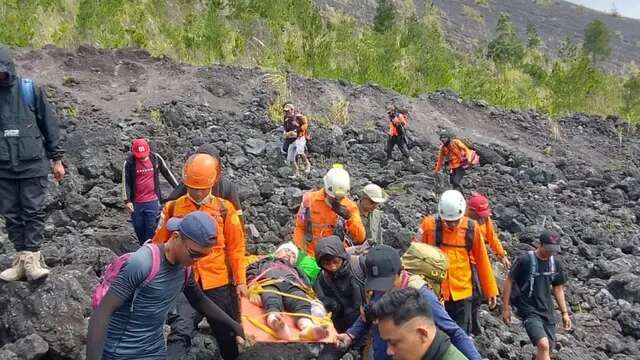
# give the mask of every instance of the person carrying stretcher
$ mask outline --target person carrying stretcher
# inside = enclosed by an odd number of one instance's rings
[[[317,315],[316,307],[320,305],[310,297],[312,292],[309,280],[304,273],[295,267],[299,250],[291,241],[279,246],[273,254],[255,262],[247,267],[247,279],[249,283],[249,299],[252,304],[262,307],[266,314],[266,324],[280,339],[287,340],[291,339],[291,330],[284,320],[284,315],[293,315],[296,319],[296,324],[300,331],[299,338],[308,341],[316,341],[327,337],[329,333],[327,326],[316,322],[312,312]]]

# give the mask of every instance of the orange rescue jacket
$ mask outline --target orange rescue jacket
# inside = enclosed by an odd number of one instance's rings
[[[296,217],[296,222],[294,232],[294,243],[311,257],[315,257],[315,247],[318,239],[329,236],[334,235],[335,226],[338,220],[338,216],[325,201],[326,196],[323,188],[317,191],[309,192],[304,194],[302,203]],[[365,241],[366,232],[362,222],[357,204],[353,201],[345,197],[339,203],[347,208],[351,215],[350,219],[345,222],[345,232],[356,244],[360,244]],[[311,225],[312,240],[308,242],[305,241],[305,237],[308,221]],[[308,212],[310,214],[310,221],[306,218]],[[309,212],[305,210],[310,208]]]
[[[467,147],[463,142],[458,139],[451,139],[448,145],[441,145],[437,159],[435,170],[436,173],[442,170],[445,160],[449,160],[447,165],[450,171],[452,171],[462,166],[465,161],[472,161],[472,150]]]
[[[449,262],[449,267],[446,277],[441,286],[441,295],[445,301],[451,300],[456,301],[471,298],[473,291],[471,260],[471,255],[476,259],[476,266],[481,287],[485,297],[497,296],[498,290],[480,228],[475,224],[473,244],[470,254],[466,247],[466,233],[470,222],[474,221],[465,216],[460,221],[459,225],[451,229],[443,222],[442,227],[442,241],[441,250],[447,255]],[[436,217],[432,215],[425,218],[420,226],[416,240],[435,246],[436,242]]]
[[[229,201],[213,196],[211,201],[201,206],[197,205],[185,195],[172,202],[168,202],[163,209],[159,226],[152,240],[156,244],[161,244],[167,242],[170,236],[170,232],[165,225],[168,218],[173,217],[181,218],[192,212],[200,210],[206,212],[216,220],[218,231],[217,242],[213,249],[212,253],[205,257],[196,261],[193,266],[195,278],[201,285],[204,290],[215,288],[227,285],[234,280],[236,284],[246,284],[246,266],[244,260],[246,247],[243,227],[234,205]],[[234,279],[230,279],[229,266]]]
[[[408,117],[405,115],[401,113],[397,113],[396,117],[394,119],[390,120],[389,127],[389,133],[387,133],[391,136],[398,136],[399,134],[398,130],[394,122],[395,121],[399,122],[401,124],[406,127],[408,123]]]

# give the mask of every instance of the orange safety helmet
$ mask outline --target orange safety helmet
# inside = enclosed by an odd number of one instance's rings
[[[197,189],[210,189],[216,184],[219,178],[220,168],[219,160],[207,154],[194,154],[188,158],[183,169],[183,180],[185,185],[190,188]]]

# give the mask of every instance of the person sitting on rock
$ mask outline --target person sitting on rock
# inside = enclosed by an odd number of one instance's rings
[[[249,299],[254,305],[263,307],[266,313],[266,323],[277,335],[281,339],[291,339],[291,331],[284,321],[282,312],[304,315],[297,317],[296,324],[300,330],[300,338],[305,340],[314,341],[322,339],[328,336],[327,327],[316,323],[311,319],[312,309],[312,300],[307,294],[311,285],[305,274],[296,268],[299,249],[290,241],[279,246],[272,255],[257,261],[247,267],[247,279],[249,283]]]
[[[385,164],[392,159],[392,153],[395,146],[398,146],[404,157],[410,162],[414,161],[410,155],[407,146],[407,139],[406,128],[408,124],[408,119],[407,114],[402,113],[395,105],[391,104],[387,106],[387,114],[389,118],[389,124],[388,139],[386,149],[386,157]]]
[[[211,189],[211,195],[224,199],[232,203],[236,209],[238,216],[242,219],[243,214],[239,194],[238,185],[226,177],[222,168],[220,156],[216,147],[212,144],[203,144],[194,151],[190,151],[185,158],[188,158],[194,154],[206,154],[211,156],[216,160],[219,167],[218,171],[219,177],[215,182],[215,184]],[[168,201],[173,201],[187,194],[187,188],[183,182],[180,182],[178,186],[174,188],[173,192],[164,200]]]
[[[387,344],[387,354],[396,360],[467,360],[468,358],[452,345],[450,338],[435,325],[431,308],[419,291],[412,288],[392,289],[383,295],[378,302],[371,307],[371,316],[377,323],[377,327],[381,337]]]
[[[346,234],[357,246],[365,240],[366,233],[360,217],[358,206],[346,196],[350,189],[350,178],[348,173],[341,165],[337,164],[324,175],[324,188],[316,191],[305,193],[296,218],[294,233],[294,244],[308,255],[315,258],[315,248],[317,240],[334,234],[344,240]]]
[[[521,320],[531,341],[537,348],[537,360],[549,360],[551,351],[556,340],[555,323],[555,309],[551,298],[552,292],[562,316],[563,328],[567,331],[572,328],[572,324],[564,293],[564,285],[567,279],[562,267],[556,255],[560,250],[561,239],[558,233],[551,231],[543,231],[540,235],[539,240],[540,244],[536,250],[527,252],[516,259],[504,283],[502,320],[509,325],[511,321],[511,305],[515,307],[517,315]]]
[[[447,166],[449,173],[449,182],[453,189],[463,192],[463,187],[462,182],[466,171],[471,165],[473,158],[473,152],[461,140],[454,138],[452,134],[448,131],[442,131],[439,136],[441,143],[434,172],[437,174],[441,172],[445,164]]]
[[[146,139],[139,138],[133,140],[131,144],[131,152],[124,163],[122,172],[123,194],[127,210],[130,214],[137,238],[141,245],[153,237],[161,210],[160,201],[162,199],[159,178],[160,173],[174,188],[179,184],[161,155],[151,151]]]
[[[475,221],[481,232],[485,241],[494,252],[505,269],[509,269],[511,264],[495,230],[493,222],[491,218],[491,210],[487,197],[477,192],[472,192],[467,202],[468,206],[467,212],[467,216]],[[472,333],[479,336],[482,332],[482,328],[479,321],[479,308],[482,302],[482,294],[477,279],[474,278],[474,290],[472,309]],[[472,262],[475,266],[475,259],[472,259]]]
[[[307,133],[309,124],[308,119],[303,114],[299,112],[295,114],[294,119],[291,123],[291,127],[296,129],[289,132],[292,133],[295,131],[296,137],[292,144],[289,145],[287,155],[287,161],[290,163],[293,170],[293,174],[290,178],[297,178],[301,176],[301,172],[297,163],[298,158],[302,158],[305,162],[306,165],[304,170],[305,174],[311,172],[311,166],[306,151],[306,144],[308,137]]]
[[[44,240],[45,221],[47,216],[45,209],[48,183],[48,175],[51,171],[56,181],[61,181],[65,173],[62,161],[64,151],[61,146],[58,121],[47,97],[45,89],[33,83],[30,79],[22,78],[17,75],[14,62],[8,48],[0,45],[0,203],[0,213],[4,218],[8,237],[16,251],[12,266],[0,273],[0,278],[4,281],[16,281],[24,279],[31,281],[41,279],[49,274],[49,270],[43,267],[44,261],[39,250]]]
[[[156,276],[148,284],[145,280],[152,270],[153,254],[149,247],[143,246],[131,256],[123,266],[91,317],[88,328],[86,358],[90,360],[109,359],[167,359],[163,332],[163,327],[168,311],[172,308],[179,293],[183,292],[192,306],[205,314],[212,325],[223,325],[239,337],[245,337],[242,327],[215,304],[205,296],[191,274],[186,268],[194,264],[196,260],[207,256],[212,250],[221,234],[214,220],[205,212],[195,211],[182,218],[171,218],[165,226],[170,233],[169,241],[159,247],[161,256],[159,269]]]
[[[439,248],[446,254],[449,261],[449,268],[441,289],[441,295],[444,300],[447,311],[451,316],[467,334],[471,334],[471,318],[474,277],[476,272],[484,296],[488,299],[490,308],[495,307],[498,290],[482,233],[475,221],[465,216],[466,204],[464,197],[458,190],[446,190],[439,199],[437,214],[425,217],[419,228],[416,240]],[[472,264],[473,257],[475,265]]]

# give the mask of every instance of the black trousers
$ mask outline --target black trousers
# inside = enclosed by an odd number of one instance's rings
[[[471,323],[472,301],[472,297],[468,297],[470,298],[454,301],[450,300],[445,302],[445,308],[447,312],[450,316],[463,330],[467,335],[471,335]]]
[[[44,239],[44,227],[46,218],[45,207],[46,192],[48,185],[48,181],[47,177],[33,177],[35,178],[15,179],[8,179],[4,178],[0,179],[0,213],[4,218],[9,239],[13,244],[16,251],[39,251],[41,245]]]
[[[466,172],[464,168],[460,167],[455,169],[450,173],[449,181],[453,189],[458,191],[463,192],[463,188],[462,181],[463,183],[463,178]]]
[[[475,266],[473,268],[473,288],[472,307],[471,330],[472,334],[478,336],[482,334],[482,327],[480,323],[479,316],[479,309],[483,302],[483,295],[479,280],[478,273]]]
[[[311,315],[311,304],[308,302],[290,297],[283,296],[270,292],[262,292],[261,297],[262,305],[266,312],[286,312],[307,314]],[[294,286],[291,286],[284,290],[279,289],[274,286],[266,286],[264,290],[271,290],[280,291],[299,297],[306,298],[307,296],[305,292],[299,288]]]
[[[399,135],[397,136],[389,136],[388,138],[386,150],[387,160],[390,160],[392,157],[392,153],[395,146],[398,146],[403,155],[407,158],[410,157],[407,146],[405,141],[404,136]]]
[[[197,326],[204,317],[204,315],[193,309],[184,295],[180,295],[177,300],[177,313],[169,316],[168,322],[171,327],[171,331],[167,340],[167,359],[172,359],[179,360],[187,355],[191,346],[191,340],[195,335],[197,331]],[[239,307],[235,287],[230,285],[204,291],[205,295],[220,307],[223,311],[239,322]],[[239,356],[237,343],[235,339],[235,334],[232,329],[210,321],[209,322],[212,334],[216,339],[221,355],[224,360],[234,360]]]

